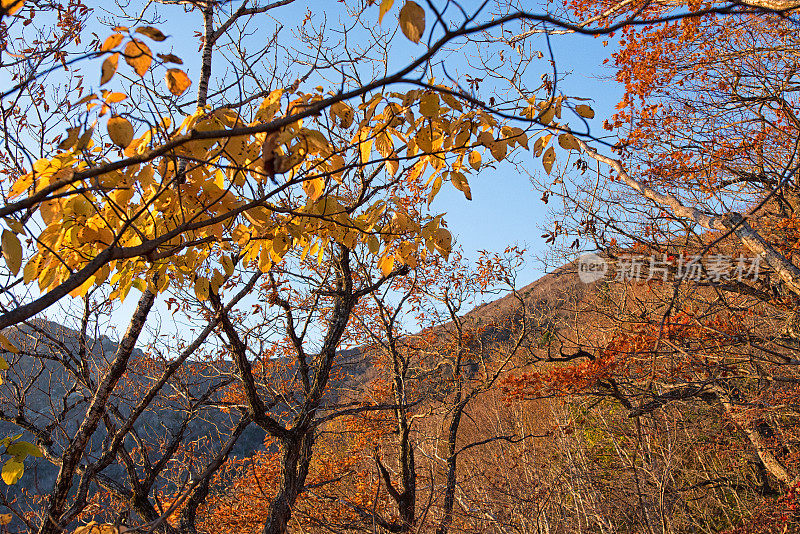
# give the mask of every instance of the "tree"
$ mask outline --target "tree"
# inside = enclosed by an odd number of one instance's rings
[[[378,292],[369,293],[367,304],[359,306],[350,335],[359,342],[359,348],[339,364],[348,369],[369,367],[370,372],[346,370],[351,375],[332,391],[343,410],[339,413],[331,406],[319,421],[314,459],[309,465],[307,488],[296,502],[292,516],[300,527],[314,531],[318,528],[349,531],[413,532],[418,529],[446,532],[469,524],[455,507],[456,500],[463,502],[473,485],[461,466],[465,458],[478,463],[479,452],[499,443],[518,444],[531,439],[530,434],[496,433],[472,427],[484,397],[489,397],[500,377],[516,367],[530,340],[527,312],[522,296],[513,289],[514,270],[520,266],[522,251],[508,249],[505,254],[487,255],[473,268],[468,268],[458,254],[446,263],[441,257],[417,266],[405,277],[397,277]],[[276,495],[281,495],[283,478],[276,468],[275,453],[255,456],[237,470],[233,483],[223,480],[205,513],[203,526],[212,532],[233,530],[252,531],[259,529]],[[504,313],[482,324],[477,317],[463,314],[465,307],[483,296],[507,293],[514,303]],[[422,332],[409,331],[423,325]],[[488,509],[495,503],[483,502]]]
[[[795,320],[798,269],[793,259],[795,245],[797,106],[794,87],[795,65],[787,51],[793,50],[794,4],[785,4],[779,13],[746,10],[733,18],[710,14],[661,25],[623,28],[618,50],[610,57],[626,92],[607,128],[617,132],[614,157],[587,139],[559,136],[560,145],[573,151],[579,174],[560,169],[563,186],[541,183],[546,202],[552,195],[565,201],[554,233],[572,243],[587,243],[617,264],[617,274],[635,258],[643,266],[641,284],[604,285],[598,299],[607,321],[618,328],[613,336],[587,336],[571,373],[528,376],[539,394],[569,381],[568,394],[592,394],[615,399],[640,429],[663,418],[683,429],[694,428],[689,419],[696,409],[719,421],[719,428],[734,427],[743,440],[734,446],[754,458],[754,476],[741,483],[746,466],[726,465],[731,473],[722,484],[737,495],[785,493],[787,499],[767,502],[767,516],[790,527],[796,519],[789,512],[797,480],[794,423],[797,394]],[[643,527],[652,530],[655,505],[639,494]],[[742,278],[735,273],[742,260],[760,262],[762,269]],[[633,457],[653,458],[639,429]],[[602,17],[607,6],[578,6],[581,16],[590,12]],[[674,7],[653,5],[642,16],[660,16]],[[712,472],[693,484],[719,484],[719,477]],[[687,266],[694,256],[703,257],[693,278]],[[584,323],[595,324],[596,311],[586,309]]]
[[[404,1],[397,14],[403,46],[410,40],[420,52],[406,62],[397,47],[391,0],[349,6],[340,27],[333,31],[312,15],[297,21],[297,40],[284,45],[279,27],[266,39],[250,36],[250,28],[296,2],[243,3],[202,1],[147,3],[142,12],[117,4],[99,39],[88,39],[93,11],[78,2],[64,6],[8,0],[0,8],[3,42],[2,67],[14,84],[1,92],[4,113],[2,249],[6,267],[0,328],[20,326],[20,336],[36,330],[35,316],[71,298],[83,298],[81,343],[61,361],[79,398],[64,397],[44,425],[10,412],[3,417],[26,427],[59,471],[46,506],[29,527],[44,533],[63,531],[85,513],[93,485],[101,486],[137,513],[131,520],[167,532],[176,513],[179,529],[194,529],[198,511],[242,431],[253,422],[277,440],[281,448],[278,488],[263,531],[284,532],[309,472],[317,429],[331,417],[325,396],[334,364],[359,301],[434,255],[449,256],[452,237],[442,217],[427,208],[446,180],[470,199],[469,176],[527,146],[533,127],[555,128],[562,148],[590,147],[560,124],[563,112],[586,118],[594,111],[557,92],[555,77],[531,84],[527,72],[537,54],[518,40],[560,31],[602,35],[646,23],[661,26],[691,16],[759,13],[760,9],[732,2],[683,12],[650,3],[611,5],[613,20],[592,15],[577,21],[562,15],[483,4],[471,11],[454,3]],[[99,308],[123,300],[133,287],[141,294],[127,329],[110,357],[91,372],[86,326]],[[190,314],[198,330],[162,358],[133,356],[160,297]],[[236,415],[189,481],[174,480],[167,466],[191,458],[185,430],[199,412],[225,408]],[[183,399],[174,431],[158,445],[157,460],[133,431],[136,420],[171,390]],[[202,20],[198,77],[190,80],[159,19],[179,11]],[[446,62],[455,56],[449,47],[498,52],[454,79]],[[248,331],[231,317],[252,291],[271,306]],[[297,379],[285,390],[263,376],[274,355],[291,356]],[[447,480],[454,480],[459,417],[473,394],[455,392]],[[206,356],[218,350],[233,366],[216,361],[212,380],[191,379],[198,349]],[[126,398],[126,377],[137,365],[154,374],[135,398]],[[545,132],[532,148],[550,170],[556,157]],[[58,422],[76,406],[81,410],[79,428],[62,432]],[[126,471],[124,484],[102,473],[117,461]],[[182,488],[166,507],[161,501],[167,480]],[[447,530],[455,499],[451,488],[440,528]],[[508,46],[523,59],[504,63]],[[355,50],[350,41],[357,35],[363,46]],[[454,364],[456,383],[463,368]],[[99,453],[89,445],[100,439]]]

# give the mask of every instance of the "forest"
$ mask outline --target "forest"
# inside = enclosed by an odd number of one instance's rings
[[[800,532],[800,0],[0,0],[0,534],[226,533],[781,534]],[[536,222],[522,244],[508,239],[503,221],[514,209],[498,201],[511,176],[524,178],[523,205]],[[469,235],[490,231],[492,250],[470,250]],[[473,207],[494,194],[491,218]]]

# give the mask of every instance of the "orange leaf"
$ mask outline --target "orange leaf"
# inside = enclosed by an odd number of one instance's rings
[[[168,69],[168,70],[165,76],[166,82],[169,89],[172,94],[178,96],[182,94],[188,89],[192,82],[182,70],[176,68]]]
[[[141,41],[134,39],[127,44],[124,52],[126,61],[141,78],[146,74],[150,67],[152,62],[152,54],[150,49]]]
[[[109,51],[115,48],[120,44],[123,39],[123,35],[119,33],[115,33],[110,36],[106,39],[101,47],[101,51],[106,52],[104,51]]]

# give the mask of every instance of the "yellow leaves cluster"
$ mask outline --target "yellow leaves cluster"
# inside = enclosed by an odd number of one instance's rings
[[[85,525],[79,527],[74,530],[72,534],[122,534],[129,531],[126,527],[122,526],[118,527],[112,524],[103,524],[93,521]]]
[[[293,250],[321,261],[332,242],[351,248],[364,245],[387,273],[399,263],[414,266],[429,253],[448,255],[453,241],[440,217],[424,218],[394,196],[364,207],[353,203],[363,185],[363,171],[351,172],[348,167],[363,167],[374,176],[384,171],[388,181],[426,194],[429,204],[447,181],[471,200],[469,176],[495,161],[501,161],[517,146],[527,148],[528,139],[525,131],[498,123],[492,115],[463,104],[443,86],[440,91],[422,90],[374,95],[362,103],[340,102],[331,106],[327,114],[285,124],[279,129],[248,135],[226,134],[231,129],[262,124],[287,113],[314,106],[324,98],[321,87],[309,94],[275,89],[266,96],[249,123],[233,109],[199,109],[173,128],[169,119],[135,137],[133,125],[120,113],[114,113],[105,125],[109,139],[129,157],[143,154],[165,140],[184,141],[167,155],[65,187],[59,197],[39,205],[46,227],[36,240],[37,251],[25,262],[9,236],[3,250],[9,269],[22,269],[25,283],[37,282],[42,292],[57,286],[111,245],[128,249],[174,233],[156,249],[163,259],[155,261],[133,257],[109,262],[70,294],[79,297],[95,285],[107,282],[117,285],[113,297],[123,299],[131,287],[147,288],[153,273],[159,273],[157,291],[174,284],[192,286],[199,301],[220,290],[233,269],[222,259],[237,254],[245,265],[267,271]],[[59,149],[66,151],[49,160],[41,160],[11,190],[16,195],[40,188],[82,168],[81,151],[91,146],[92,129],[70,128]],[[172,94],[183,93],[192,82],[171,68],[166,80]],[[103,101],[91,94],[84,103],[109,107],[125,100],[123,93],[103,92]],[[124,37],[108,41],[110,52],[123,45]],[[190,162],[179,177],[179,161]],[[197,137],[204,132],[215,132],[212,138]],[[326,125],[333,128],[333,136],[324,134]],[[125,48],[139,45],[140,41],[130,40]],[[182,229],[191,220],[191,231]],[[401,170],[401,161],[411,163]]]
[[[43,457],[42,452],[33,444],[20,439],[23,434],[19,434],[14,436],[9,436],[0,440],[0,447],[5,448],[4,453],[13,456],[5,462],[0,475],[5,483],[9,485],[15,484],[21,478],[24,473],[24,461],[28,456]]]
[[[553,119],[561,118],[563,97],[559,97],[543,102],[536,106],[534,101],[529,101],[530,105],[525,112],[529,118],[535,118],[544,125],[563,132],[557,135],[558,144],[561,148],[568,151],[572,150],[580,152],[580,146],[575,136],[569,132],[569,128],[565,125],[560,125]],[[556,152],[553,146],[548,146],[554,134],[548,133],[539,137],[534,143],[533,151],[534,157],[541,157],[543,166],[547,174],[551,174],[556,158]],[[581,117],[587,119],[594,118],[595,112],[589,105],[581,104],[574,107],[576,113]],[[539,110],[539,114],[535,115],[535,110]]]
[[[112,52],[122,44],[126,36],[120,32],[128,29],[123,27],[117,27],[118,31],[106,38],[99,51],[112,53],[102,62],[100,84],[101,86],[109,82],[117,71],[120,54],[140,77],[144,77],[151,68],[154,60],[154,54],[148,45],[139,39],[130,37],[122,52]],[[169,91],[176,96],[182,95],[192,83],[184,71],[176,68],[169,68],[164,76]],[[149,26],[135,28],[135,32],[145,36],[157,42],[165,41],[167,37],[157,28]],[[182,59],[172,54],[159,54],[155,55],[164,63],[173,63],[182,64]]]

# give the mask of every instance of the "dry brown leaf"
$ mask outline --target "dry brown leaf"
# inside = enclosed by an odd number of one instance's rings
[[[67,137],[57,146],[61,150],[67,150],[73,147],[78,139],[80,130],[80,127],[75,127],[67,129]]]
[[[167,37],[157,28],[149,26],[141,27],[135,29],[136,33],[140,33],[156,41],[164,41]]]
[[[184,63],[181,58],[171,53],[167,54],[160,54],[160,53],[156,56],[164,63],[173,63],[181,65]]]

